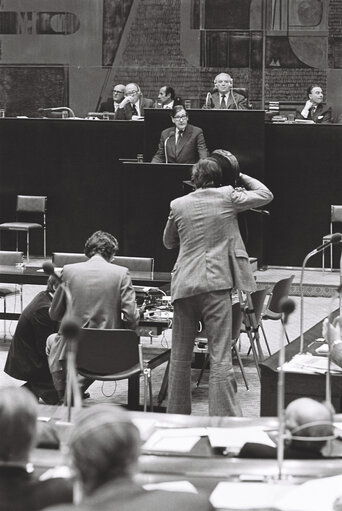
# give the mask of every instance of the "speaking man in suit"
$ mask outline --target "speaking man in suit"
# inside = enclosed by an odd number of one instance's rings
[[[150,99],[143,98],[142,93],[138,84],[134,83],[128,83],[125,88],[125,96],[115,113],[115,120],[137,120],[144,116],[144,108],[154,108],[154,101]]]
[[[112,98],[108,98],[107,101],[101,103],[99,110],[99,112],[111,112],[115,113],[123,99],[124,99],[125,89],[125,85],[121,84],[113,85]]]
[[[174,308],[168,406],[168,413],[191,414],[191,358],[199,321],[203,319],[206,329],[210,359],[209,398],[209,415],[228,416],[240,415],[241,411],[236,399],[236,386],[231,355],[231,325],[232,315],[231,292],[234,287],[250,292],[255,290],[255,281],[251,270],[248,256],[238,228],[237,216],[239,212],[266,204],[272,200],[273,196],[269,189],[259,181],[244,174],[239,174],[238,162],[234,156],[230,154],[230,184],[222,187],[222,172],[216,160],[210,158],[202,159],[192,167],[192,180],[196,191],[172,201],[170,212],[163,235],[163,241],[166,248],[171,249],[179,247],[179,254],[172,272],[171,295]],[[233,188],[238,178],[244,183],[244,188]],[[228,169],[226,169],[226,181],[228,178]]]
[[[172,108],[171,117],[174,127],[168,128],[162,131],[158,149],[152,160],[152,163],[176,163],[189,164],[196,163],[199,159],[207,157],[208,153],[202,129],[192,125],[188,124],[188,113],[183,105],[178,105]]]
[[[85,254],[89,259],[88,261],[64,266],[62,277],[62,281],[67,283],[72,297],[72,309],[73,319],[83,328],[113,329],[122,328],[136,328],[139,318],[139,314],[136,304],[136,298],[130,275],[127,268],[111,264],[118,249],[118,243],[115,237],[108,233],[101,231],[96,231],[87,241],[85,245]],[[65,388],[65,339],[59,334],[50,335],[47,341],[47,351],[50,369],[56,389],[62,398]],[[54,296],[50,309],[50,317],[56,321],[62,321],[67,308],[67,299],[63,285],[59,286]],[[83,391],[89,384],[85,383],[83,387]]]
[[[298,119],[304,119],[313,121],[316,123],[328,123],[332,122],[332,111],[331,107],[323,106],[323,92],[321,87],[317,85],[313,84],[308,87],[307,92],[307,100],[302,111],[295,114]]]
[[[215,89],[213,93],[210,92],[207,94],[206,101],[202,108],[205,109],[225,109],[244,110],[248,108],[247,102],[247,98],[241,94],[237,93],[233,88],[233,79],[229,74],[225,73],[221,73],[215,77],[214,81],[214,85]]]

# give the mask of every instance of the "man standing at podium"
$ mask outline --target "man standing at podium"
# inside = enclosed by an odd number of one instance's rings
[[[203,320],[208,341],[210,360],[209,393],[209,415],[223,416],[227,415],[234,416],[242,414],[236,399],[237,388],[232,364],[231,349],[231,323],[232,317],[231,292],[234,287],[247,292],[255,291],[255,283],[245,247],[240,235],[237,218],[239,212],[266,204],[272,200],[273,195],[261,182],[244,174],[239,174],[239,167],[235,156],[229,153],[230,168],[225,170],[229,186],[222,186],[222,172],[216,160],[210,158],[202,159],[192,167],[192,180],[196,191],[171,201],[171,209],[164,232],[163,241],[166,248],[171,249],[179,247],[179,254],[174,268],[172,272],[171,295],[174,308],[168,406],[168,413],[191,414],[191,363],[193,348],[199,321]],[[243,184],[244,188],[234,188],[238,176]]]

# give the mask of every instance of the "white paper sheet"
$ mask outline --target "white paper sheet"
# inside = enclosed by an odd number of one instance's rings
[[[230,448],[228,447],[240,448],[247,442],[254,442],[275,447],[276,445],[270,438],[261,426],[259,427],[254,427],[224,428],[207,428],[208,437],[212,447],[221,447]]]
[[[207,434],[206,428],[177,428],[175,429],[162,429],[155,432],[151,436],[143,446],[142,449],[149,451],[178,452],[189,452],[202,436],[206,436]]]
[[[143,486],[145,490],[161,490],[166,491],[177,492],[198,493],[196,489],[193,484],[188,481],[172,481],[168,482],[156,483],[146,484]]]

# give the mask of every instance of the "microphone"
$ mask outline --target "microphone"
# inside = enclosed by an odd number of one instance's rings
[[[212,93],[209,91],[206,96],[206,99],[205,104],[208,109],[209,105],[209,104],[212,100]]]
[[[64,107],[64,106],[62,107],[44,108],[40,108],[39,107],[38,112],[42,113],[45,112],[62,111],[66,111],[65,110],[69,112],[74,119],[75,115],[72,109],[68,107]]]
[[[269,216],[270,214],[271,213],[267,210],[264,210],[252,208],[249,210],[259,214],[266,216]]]
[[[284,458],[284,448],[285,426],[285,375],[283,366],[285,361],[285,335],[283,331],[281,338],[281,347],[279,353],[278,373],[277,392],[277,406],[279,427],[278,434],[277,454],[278,472],[278,479],[282,480],[282,466]],[[284,324],[287,324],[288,318],[295,308],[295,302],[289,298],[283,298],[280,303],[280,310],[283,315],[283,320]]]
[[[168,163],[167,148],[167,143],[169,139],[173,136],[175,135],[171,133],[166,139],[164,143],[164,149],[165,159],[165,163]]]
[[[309,253],[304,259],[302,266],[301,272],[300,285],[300,353],[303,353],[304,347],[304,336],[303,332],[304,314],[304,305],[303,286],[304,270],[308,259],[325,249],[331,245],[341,242],[342,238],[342,233],[334,233],[331,237],[329,242],[322,244]]]

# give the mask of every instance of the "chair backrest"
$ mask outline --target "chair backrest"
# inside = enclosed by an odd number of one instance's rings
[[[17,212],[30,212],[45,213],[46,209],[47,197],[45,196],[31,196],[17,195],[17,204],[16,208]]]
[[[63,267],[64,265],[87,261],[88,257],[83,253],[77,253],[53,252],[52,255],[52,262],[55,266],[59,267]]]
[[[24,255],[22,251],[0,251],[0,265],[13,265],[24,262],[23,261],[23,257]]]
[[[342,224],[342,205],[331,205],[331,224],[337,222],[341,222]],[[331,227],[332,229],[332,224]]]
[[[139,338],[134,330],[122,329],[115,329],[109,330],[88,328],[90,329],[81,329],[78,340],[76,360],[76,364],[80,371],[83,370],[99,375],[107,375],[127,371],[140,362],[139,357]]]
[[[257,324],[259,324],[260,318],[263,311],[265,299],[268,293],[269,288],[264,288],[251,293],[251,297],[253,306],[254,313]]]
[[[232,305],[232,344],[235,344],[239,337],[243,318],[240,302],[237,302]]]
[[[294,278],[294,274],[289,277],[284,279],[279,280],[274,286],[270,300],[267,308],[273,312],[279,313],[281,312],[280,303],[283,298],[288,298],[289,293],[291,284]]]
[[[137,271],[148,272],[153,273],[154,269],[154,259],[147,257],[137,257],[115,256],[113,263],[122,266],[127,267],[131,271]]]

